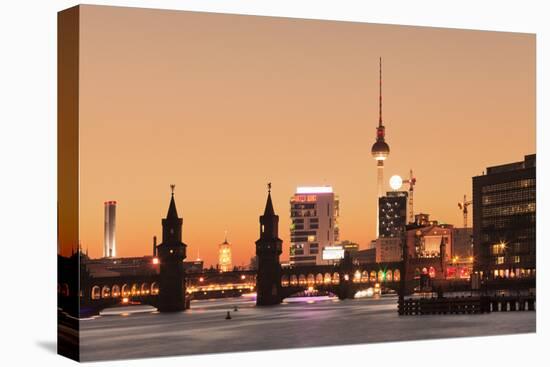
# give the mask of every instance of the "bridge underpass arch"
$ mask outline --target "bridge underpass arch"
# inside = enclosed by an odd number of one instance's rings
[[[116,284],[112,286],[111,293],[111,297],[116,298],[118,298],[120,295],[120,287]]]
[[[96,285],[92,287],[91,292],[91,296],[92,300],[97,300],[101,298],[101,290],[99,286]]]
[[[101,292],[101,298],[110,298],[111,296],[111,290],[109,286],[106,285],[102,287]]]

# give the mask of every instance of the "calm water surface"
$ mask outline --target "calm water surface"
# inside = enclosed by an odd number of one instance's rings
[[[103,316],[81,322],[81,356],[83,361],[210,353],[320,346],[470,336],[497,335],[535,332],[535,312],[497,312],[489,314],[467,315],[398,316],[396,296],[377,298],[367,298],[351,300],[321,300],[314,302],[293,302],[271,307],[256,307],[254,299],[243,297],[239,298],[193,301],[190,310],[179,313],[163,314],[147,312],[121,315]],[[227,311],[231,311],[231,320],[225,320]],[[238,311],[232,311],[238,305]]]

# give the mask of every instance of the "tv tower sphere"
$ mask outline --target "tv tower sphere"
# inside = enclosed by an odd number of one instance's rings
[[[374,143],[371,149],[371,153],[374,159],[378,161],[378,160],[382,161],[386,159],[388,156],[390,151],[389,146],[385,141],[381,140],[379,140]]]

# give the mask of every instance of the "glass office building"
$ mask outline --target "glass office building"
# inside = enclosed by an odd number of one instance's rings
[[[496,278],[531,277],[535,276],[536,264],[536,155],[526,155],[523,161],[487,168],[486,174],[479,176],[473,177],[473,223],[474,245],[474,271],[482,273],[483,277]]]

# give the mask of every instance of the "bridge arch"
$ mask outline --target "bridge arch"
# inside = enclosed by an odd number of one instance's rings
[[[293,273],[290,277],[290,285],[294,286],[298,285],[298,277],[294,274]]]
[[[361,282],[364,283],[365,283],[369,281],[369,275],[368,271],[364,270],[361,274]]]
[[[391,269],[390,269],[386,271],[386,281],[391,282],[393,281],[393,273]]]
[[[395,269],[393,272],[393,281],[396,282],[400,281],[400,271],[399,269]]]
[[[377,279],[379,283],[381,283],[385,281],[385,274],[383,270],[379,270],[378,273]]]
[[[96,300],[100,299],[101,295],[101,290],[99,286],[96,285],[92,287],[91,292],[91,296],[92,300]]]
[[[288,287],[289,285],[289,279],[288,275],[284,274],[286,275],[282,275],[281,280],[281,286],[284,287]]]
[[[122,288],[121,289],[121,293],[122,297],[126,297],[130,295],[129,288],[127,284],[123,284]]]
[[[138,285],[134,283],[131,287],[130,294],[133,296],[138,294]]]
[[[111,292],[111,296],[114,298],[116,298],[120,296],[120,287],[116,284],[112,286]]]
[[[307,279],[306,281],[308,286],[313,286],[315,283],[315,276],[311,273],[307,275]]]
[[[154,295],[158,295],[159,293],[159,287],[157,282],[152,282],[151,287],[151,294]]]
[[[370,273],[369,280],[369,282],[376,282],[376,279],[377,275],[376,271],[372,270]]]
[[[340,282],[340,276],[338,272],[334,272],[332,278],[332,284],[339,284]]]
[[[109,286],[106,285],[102,287],[101,292],[101,298],[110,298],[111,296],[111,290]]]
[[[331,284],[332,282],[332,275],[328,272],[324,274],[323,283],[326,284]]]
[[[298,284],[304,286],[307,284],[305,275],[304,274],[300,274],[298,278]]]
[[[323,274],[319,273],[318,273],[315,278],[315,283],[319,285],[322,284],[323,284],[324,279]]]
[[[360,270],[357,270],[354,272],[353,281],[354,282],[356,283],[361,281],[361,272]]]
[[[142,295],[148,295],[150,291],[150,288],[149,284],[145,282],[141,284],[140,293]]]

